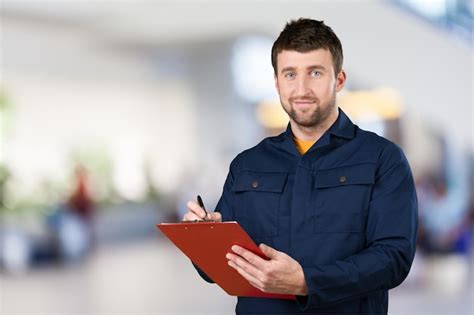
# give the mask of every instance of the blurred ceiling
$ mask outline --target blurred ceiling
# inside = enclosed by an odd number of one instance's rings
[[[262,0],[258,1],[240,0],[197,0],[152,1],[64,0],[48,1],[2,0],[0,9],[3,17],[24,18],[30,20],[41,20],[59,24],[79,26],[118,43],[149,45],[159,45],[164,43],[190,41],[203,41],[218,38],[226,38],[245,33],[262,33],[274,36],[282,29],[282,22],[298,16],[322,16],[333,25],[342,24],[358,12],[362,13],[368,7],[392,7],[380,1],[280,1]]]

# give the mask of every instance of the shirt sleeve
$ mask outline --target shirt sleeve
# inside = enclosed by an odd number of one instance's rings
[[[399,285],[407,276],[414,258],[418,215],[417,198],[412,174],[407,159],[399,147],[391,143],[385,147],[380,156],[378,169],[368,211],[366,234],[366,246],[364,250],[343,260],[336,261],[332,264],[307,267],[303,267],[306,282],[308,289],[308,295],[296,297],[299,307],[303,310],[328,306],[367,295],[374,291],[391,289]]]
[[[216,212],[220,212],[222,216],[222,221],[230,221],[234,220],[234,214],[232,206],[232,194],[231,189],[233,184],[237,157],[231,164],[229,170],[225,183],[224,182],[223,192],[218,202],[214,211]],[[194,266],[198,272],[201,277],[206,281],[210,283],[214,283],[214,281],[208,276],[197,266],[193,263]]]

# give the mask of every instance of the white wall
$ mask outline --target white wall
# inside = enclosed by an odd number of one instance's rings
[[[3,58],[1,86],[5,89],[14,108],[11,127],[7,132],[3,146],[5,162],[12,168],[22,192],[28,192],[46,177],[64,181],[68,175],[71,167],[69,158],[72,151],[86,149],[102,149],[110,153],[114,163],[116,187],[130,197],[139,197],[143,190],[143,165],[145,158],[150,158],[154,164],[155,178],[164,190],[173,190],[177,184],[177,176],[185,165],[193,164],[187,152],[196,150],[192,135],[195,127],[193,107],[195,103],[190,89],[185,82],[174,79],[164,81],[154,78],[153,70],[133,54],[129,55],[118,50],[107,50],[73,27],[59,28],[55,25],[28,23],[12,20],[2,20],[2,46]]]
[[[209,160],[212,168],[212,159],[224,145],[229,155],[256,142],[260,131],[245,121],[252,117],[252,107],[238,98],[233,90],[230,72],[230,42],[240,34],[263,34],[275,38],[289,19],[301,16],[325,20],[340,37],[344,47],[348,86],[354,88],[375,88],[387,86],[397,89],[403,96],[410,123],[421,123],[438,129],[457,140],[460,148],[472,150],[472,73],[473,49],[449,35],[382,1],[231,1],[219,2],[211,1],[194,3],[179,1],[175,2],[149,2],[133,5],[122,2],[111,5],[89,3],[81,20],[81,11],[74,11],[74,5],[61,6],[55,2],[55,18],[24,14],[20,11],[3,11],[10,14],[1,16],[1,80],[11,94],[17,109],[17,125],[10,131],[7,158],[12,165],[21,165],[26,176],[34,167],[28,159],[28,154],[42,154],[47,172],[58,172],[62,159],[47,154],[68,148],[66,143],[93,141],[110,144],[119,163],[138,169],[138,158],[135,153],[152,148],[151,156],[163,166],[158,177],[165,188],[171,189],[177,185],[176,173],[201,166],[196,161]],[[175,76],[160,72],[154,61],[156,53],[171,48],[183,55],[181,66],[187,70]],[[430,146],[420,146],[420,139],[411,134],[406,134],[407,153],[415,160],[423,162],[423,151]],[[49,115],[56,118],[46,126],[41,121]],[[75,12],[73,22],[67,22],[68,12]],[[94,117],[87,117],[85,109],[93,109]],[[71,132],[63,134],[57,131],[66,129]],[[223,171],[218,170],[216,176],[221,178]],[[96,134],[102,134],[103,139],[97,139]]]

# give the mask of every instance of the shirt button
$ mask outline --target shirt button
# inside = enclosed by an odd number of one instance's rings
[[[346,182],[347,179],[346,176],[342,176],[340,177],[339,178],[339,182],[342,183]]]
[[[257,188],[258,186],[258,181],[253,181],[251,184],[251,185],[253,188]]]

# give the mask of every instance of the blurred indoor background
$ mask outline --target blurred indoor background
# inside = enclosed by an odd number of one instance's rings
[[[306,1],[239,1],[235,0],[167,1],[71,0],[43,1],[1,0],[0,9],[0,314],[233,314],[235,299],[200,279],[187,258],[156,230],[155,223],[178,221],[186,210],[185,202],[200,194],[211,209],[219,198],[230,160],[239,152],[286,128],[287,121],[275,93],[270,58],[271,45],[288,20],[303,16],[323,20],[337,33],[343,43],[348,84],[337,101],[357,125],[391,139],[403,148],[412,167],[417,187],[420,221],[417,256],[408,279],[390,293],[390,314],[473,314],[473,222],[474,214],[473,175],[473,2],[469,0]]]

